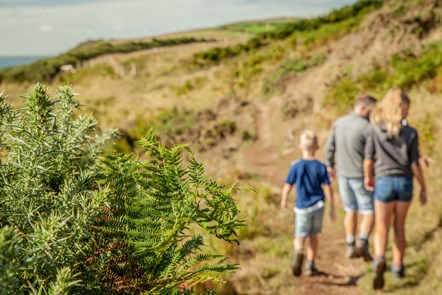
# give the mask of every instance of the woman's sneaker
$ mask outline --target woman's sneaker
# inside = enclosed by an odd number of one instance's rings
[[[294,276],[298,277],[301,275],[302,271],[302,267],[304,256],[303,252],[299,251],[296,251],[295,255],[292,262],[292,272]]]
[[[403,266],[399,266],[397,269],[393,263],[391,266],[391,271],[394,279],[400,279],[405,278],[405,270]]]
[[[373,287],[375,290],[379,290],[383,288],[384,284],[384,273],[386,269],[386,267],[385,258],[378,258],[380,259],[375,259],[373,262],[373,273],[374,271],[373,278]]]

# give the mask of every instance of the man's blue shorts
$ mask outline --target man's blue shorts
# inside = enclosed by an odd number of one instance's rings
[[[365,189],[364,184],[364,178],[356,178],[344,177],[340,176],[339,179],[339,190],[341,198],[343,202],[345,211],[348,212],[353,212],[357,211],[362,214],[373,214],[374,210],[373,197],[373,193]]]

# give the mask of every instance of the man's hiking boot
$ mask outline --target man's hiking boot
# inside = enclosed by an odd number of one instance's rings
[[[292,266],[292,272],[294,276],[298,277],[300,276],[302,272],[302,268],[304,256],[303,252],[297,250],[293,259]]]
[[[384,284],[384,273],[386,269],[386,265],[384,257],[373,261],[373,287],[375,290],[379,290],[383,288]]]
[[[355,251],[355,244],[353,243],[347,243],[346,246],[346,250],[345,257],[350,259],[353,258],[357,258],[359,257]]]
[[[305,274],[308,276],[313,276],[321,274],[321,272],[317,269],[315,264],[314,261],[308,261],[306,264],[305,270]]]
[[[405,278],[405,270],[403,266],[396,268],[394,264],[392,264],[391,267],[391,271],[394,279],[398,280],[399,279]]]
[[[361,257],[363,258],[365,262],[371,262],[373,259],[369,252],[368,244],[368,240],[364,239],[360,239],[356,242],[355,251],[355,255],[356,253],[357,257]]]

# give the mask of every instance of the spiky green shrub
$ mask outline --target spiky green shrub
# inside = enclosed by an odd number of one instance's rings
[[[95,120],[90,116],[76,116],[75,111],[80,105],[74,98],[74,94],[69,87],[61,87],[58,91],[55,99],[50,98],[45,87],[39,84],[26,96],[26,106],[22,109],[12,109],[0,96],[0,137],[2,157],[2,164],[0,168],[0,227],[9,226],[20,238],[18,259],[27,262],[21,266],[15,275],[16,283],[13,294],[24,293],[54,294],[51,290],[63,293],[60,288],[63,284],[71,287],[77,284],[73,276],[78,270],[78,265],[85,259],[88,246],[86,242],[92,236],[88,225],[98,217],[98,208],[105,200],[104,194],[90,189],[98,174],[96,158],[100,153],[99,147],[105,137],[93,136],[96,126]]]
[[[60,87],[54,100],[49,96],[46,88],[38,83],[26,97],[26,107],[17,110],[5,103],[4,98],[0,95],[0,147],[1,151],[0,182],[0,260],[0,294],[117,294],[122,293],[141,294],[186,294],[190,292],[188,287],[199,282],[217,278],[236,269],[235,265],[224,263],[224,256],[208,254],[203,250],[203,233],[230,242],[237,241],[235,230],[243,223],[237,218],[238,212],[231,194],[234,187],[223,187],[205,177],[202,165],[196,161],[187,146],[178,146],[168,149],[158,142],[151,131],[140,143],[146,150],[147,161],[143,162],[131,155],[102,155],[101,148],[111,134],[96,135],[96,121],[90,116],[81,116],[78,110],[80,105],[70,87]]]

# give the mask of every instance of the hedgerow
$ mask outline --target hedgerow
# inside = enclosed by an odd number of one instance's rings
[[[204,39],[199,39],[192,37],[182,37],[173,39],[154,39],[151,41],[133,41],[114,44],[107,41],[92,41],[81,45],[63,54],[53,57],[41,59],[33,63],[0,70],[0,82],[4,81],[25,82],[23,81],[33,82],[52,81],[60,72],[60,67],[64,65],[71,65],[75,67],[83,62],[103,55],[115,53],[125,53],[154,48],[172,46],[182,44],[187,44],[197,42],[208,42]]]

